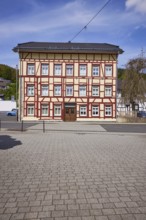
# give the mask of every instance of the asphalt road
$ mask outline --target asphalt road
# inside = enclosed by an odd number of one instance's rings
[[[35,124],[41,123],[40,128],[43,129],[43,122],[24,122],[22,125],[22,122],[18,122],[16,116],[8,116],[7,117],[6,112],[0,112],[0,129],[4,129],[3,128],[7,130],[19,131],[28,129],[32,126],[37,125]],[[129,124],[119,124],[113,123],[107,124],[105,123],[103,124],[97,123],[102,127],[108,132],[119,132],[124,133],[122,132],[135,133],[146,133],[146,123],[136,124],[137,123]],[[91,125],[92,127],[92,123],[89,122]],[[77,123],[79,123],[78,121]]]

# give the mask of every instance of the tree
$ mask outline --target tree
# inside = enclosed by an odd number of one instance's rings
[[[141,102],[139,103],[144,103],[145,100],[146,102],[146,84],[145,75],[144,73],[146,69],[146,58],[141,57],[141,58],[132,59],[127,63],[124,76],[122,83],[122,96],[124,100],[125,104],[131,104],[132,106],[132,110],[135,110],[135,104]]]

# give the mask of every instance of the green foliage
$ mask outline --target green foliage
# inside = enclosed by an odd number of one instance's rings
[[[143,70],[145,69],[146,65],[146,59],[142,58],[139,58],[135,59],[131,59],[127,64],[122,82],[122,95],[124,99],[125,103],[131,103],[133,107],[133,103],[135,103],[139,102],[144,103],[146,100],[145,93],[146,95],[146,85],[145,74],[143,74]]]
[[[1,77],[7,80],[11,80],[11,83],[9,84],[7,89],[6,90],[2,89],[0,89],[0,94],[4,94],[5,101],[6,100],[10,100],[12,96],[14,96],[16,100],[16,69],[15,69],[11,67],[6,65],[0,64],[0,77]],[[17,92],[17,98],[18,96],[18,90]]]
[[[5,78],[3,79],[11,80],[12,83],[15,83],[16,81],[16,70],[13,68],[9,66],[2,64],[0,64],[0,77]]]
[[[124,78],[125,70],[126,69],[118,68],[118,77],[117,75],[118,79],[122,79],[121,80]]]

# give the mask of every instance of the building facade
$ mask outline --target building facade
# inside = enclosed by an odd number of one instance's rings
[[[109,44],[87,43],[55,43],[33,42],[18,44],[13,50],[14,52],[18,52],[20,60],[19,83],[20,87],[19,96],[20,120],[50,120],[73,121],[116,121],[116,92],[117,70],[117,59],[119,54],[123,52],[118,46]]]

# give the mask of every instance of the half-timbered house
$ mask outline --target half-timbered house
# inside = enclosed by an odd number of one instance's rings
[[[123,52],[118,46],[104,43],[61,43],[29,42],[27,43],[18,44],[13,50],[14,52],[18,52],[20,60],[19,83],[19,98],[20,120],[52,120],[75,121],[116,121],[116,92],[117,70],[117,56]]]

